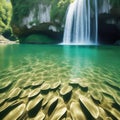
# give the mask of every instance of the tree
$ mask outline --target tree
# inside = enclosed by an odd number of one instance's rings
[[[12,13],[12,7],[10,2],[6,2],[6,0],[1,0],[0,5],[0,34],[4,33],[6,30],[10,29],[10,24]]]

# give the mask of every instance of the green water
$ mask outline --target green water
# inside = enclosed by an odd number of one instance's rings
[[[109,79],[117,81],[120,81],[120,49],[119,47],[107,46],[102,46],[98,47],[92,46],[62,46],[52,45],[54,46],[46,45],[10,45],[6,46],[0,46],[0,62],[1,76],[4,72],[5,71],[14,72],[14,70],[20,70],[19,74],[22,72],[30,72],[34,75],[38,74],[43,73],[43,77],[48,76],[54,76],[56,80],[60,79],[64,79],[68,80],[71,78],[76,78],[80,77],[90,79],[96,79],[96,81],[102,79]]]
[[[0,91],[0,104],[5,100],[9,99],[9,93],[16,88],[20,88],[22,92],[26,91],[29,87],[31,91],[35,90],[30,86],[34,85],[32,83],[36,81],[44,81],[51,85],[55,82],[60,81],[62,87],[64,84],[68,84],[72,81],[73,82],[78,83],[83,87],[88,87],[88,91],[84,91],[83,89],[73,88],[73,95],[71,99],[72,100],[76,101],[76,93],[80,95],[81,94],[89,98],[89,96],[94,96],[99,101],[100,92],[103,97],[101,103],[96,105],[103,109],[109,113],[106,113],[106,117],[110,117],[116,120],[119,118],[120,114],[120,77],[120,47],[116,46],[72,46],[52,45],[8,45],[4,46],[0,46]],[[8,85],[10,86],[7,90],[5,84],[12,81],[12,86]],[[60,96],[59,91],[61,89],[58,89],[57,95]],[[17,95],[18,98],[22,98],[19,96]],[[3,104],[3,110],[5,104]],[[30,93],[28,91],[27,95]],[[102,115],[102,113],[99,114]]]

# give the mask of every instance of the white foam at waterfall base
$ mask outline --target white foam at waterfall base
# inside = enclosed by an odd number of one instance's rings
[[[95,40],[91,41],[91,13],[90,13],[91,11],[90,0],[76,0],[72,3],[71,3],[68,9],[66,19],[65,27],[64,31],[63,44],[70,44],[77,45],[75,44],[80,45],[93,44],[97,44],[97,38],[98,40],[97,34],[98,34],[97,30],[98,22],[97,8],[97,4],[96,0],[93,0],[94,12],[94,22],[95,20],[94,29],[94,35],[93,39]]]

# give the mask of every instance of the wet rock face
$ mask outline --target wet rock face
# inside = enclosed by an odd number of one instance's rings
[[[65,18],[66,11],[68,6],[70,2],[70,0],[66,0],[65,2],[61,2],[61,0],[56,1],[56,0],[45,0],[38,1],[40,0],[33,1],[25,0],[23,3],[22,0],[17,1],[13,0],[11,0],[13,7],[13,16],[11,24],[13,29],[14,34],[15,34],[19,37],[23,37],[29,36],[29,35],[38,33],[39,34],[44,34],[52,38],[56,39],[60,39],[61,35],[61,33],[63,30],[63,26]],[[24,4],[27,3],[26,5]],[[21,11],[19,10],[22,9]],[[20,1],[20,5],[19,3]],[[23,12],[24,11],[26,12]]]
[[[115,14],[111,13],[108,14],[104,13],[105,14],[100,14],[99,17],[99,26],[98,24],[99,30],[98,28],[99,36],[99,43],[106,44],[113,44],[118,40],[120,39],[120,29],[119,25],[120,27],[119,23],[120,24],[119,20],[120,22],[120,17],[119,17],[120,15]]]
[[[44,44],[49,43],[58,43],[62,42],[63,36],[64,27],[65,19],[66,12],[71,0],[67,0],[63,2],[62,0],[57,0],[59,1],[53,0],[40,0],[42,1],[37,0],[32,2],[32,1],[25,0],[23,3],[22,0],[17,1],[13,0],[11,0],[13,7],[13,16],[11,24],[13,29],[14,34],[15,34],[20,38],[24,38],[22,37],[26,38],[22,40],[20,39],[23,43],[37,43],[35,44],[42,43]],[[113,44],[118,40],[120,39],[120,7],[114,7],[110,4],[112,3],[108,3],[108,0],[104,0],[102,4],[98,3],[99,4],[100,4],[98,9],[99,13],[99,19],[98,24],[99,30],[98,28],[99,43],[104,44]],[[55,40],[53,40],[49,42],[47,41],[42,41],[36,42],[38,41],[34,39],[32,42],[26,41],[24,40],[32,34],[41,34],[49,37]],[[24,2],[28,3],[26,4],[26,6]],[[18,6],[16,5],[19,4]],[[19,3],[20,1],[20,5]],[[20,10],[21,8],[21,12]]]

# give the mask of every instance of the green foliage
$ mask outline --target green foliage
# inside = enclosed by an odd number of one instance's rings
[[[11,40],[15,40],[16,39],[12,32],[11,26],[10,25],[12,14],[12,6],[10,2],[6,2],[6,0],[1,0],[0,5],[0,34],[1,34],[5,37]]]
[[[6,30],[10,28],[10,24],[12,12],[12,7],[10,3],[11,2],[6,2],[6,0],[1,0],[0,5],[0,33],[4,33]]]
[[[66,10],[69,4],[70,4],[70,0],[52,0],[52,4],[51,2],[52,6],[51,13],[51,19],[53,20],[57,19],[61,21],[62,22],[64,21],[62,21],[66,12]]]

